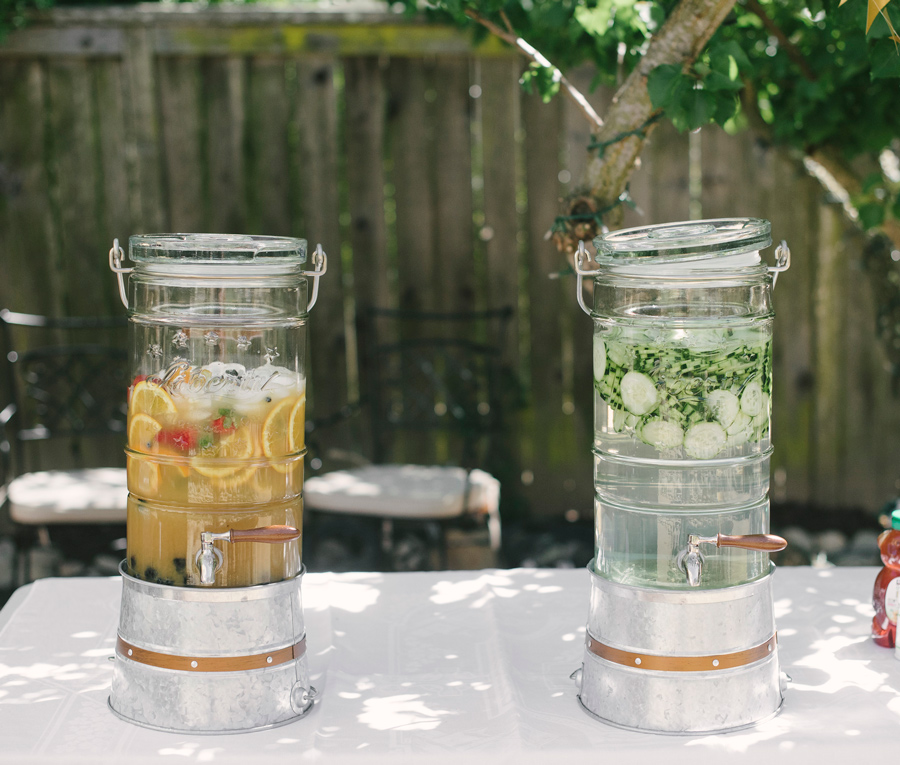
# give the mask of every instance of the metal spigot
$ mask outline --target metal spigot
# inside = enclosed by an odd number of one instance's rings
[[[230,529],[224,532],[217,532],[204,531],[200,533],[201,545],[195,556],[195,566],[200,572],[200,585],[214,585],[216,572],[221,568],[223,560],[222,552],[213,545],[215,541],[242,542],[283,543],[298,539],[302,533],[297,529],[290,526],[277,525],[244,530]]]
[[[717,547],[734,547],[751,550],[766,551],[778,551],[784,549],[787,545],[787,541],[781,537],[772,534],[726,535],[720,533],[714,536],[704,536],[692,534],[688,536],[688,547],[680,551],[676,559],[676,565],[685,572],[688,584],[692,587],[700,586],[704,558],[699,545],[708,544],[713,544]]]

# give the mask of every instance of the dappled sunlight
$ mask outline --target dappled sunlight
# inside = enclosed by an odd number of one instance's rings
[[[303,587],[303,606],[305,612],[327,611],[334,608],[356,614],[361,613],[378,602],[385,575],[378,573],[361,572],[347,574],[333,575],[326,579],[322,576]]]
[[[358,721],[370,728],[381,731],[391,730],[420,731],[433,730],[441,724],[441,718],[451,714],[449,710],[432,709],[427,706],[420,695],[412,694],[367,699],[363,703],[365,711],[357,717]]]

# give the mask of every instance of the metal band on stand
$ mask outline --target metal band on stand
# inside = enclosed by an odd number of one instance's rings
[[[229,672],[261,669],[277,666],[300,658],[306,654],[306,636],[295,644],[277,650],[254,655],[221,657],[172,655],[140,648],[129,643],[118,636],[117,640],[116,651],[118,657],[157,668],[194,672]]]
[[[608,646],[587,635],[586,646],[589,651],[600,658],[613,663],[638,669],[671,672],[711,671],[736,668],[754,663],[769,656],[775,649],[777,636],[773,635],[769,640],[752,648],[732,653],[706,656],[664,656],[630,652]]]

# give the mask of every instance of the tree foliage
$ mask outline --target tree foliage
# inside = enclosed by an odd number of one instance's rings
[[[851,190],[861,226],[871,229],[900,218],[897,178],[880,171],[879,157],[900,135],[900,52],[894,27],[900,25],[900,2],[886,5],[867,31],[867,0],[781,0],[739,0],[698,59],[688,65],[664,64],[649,73],[646,84],[654,108],[683,132],[714,122],[733,131],[753,122],[772,142],[850,166],[867,166],[869,170]],[[424,11],[434,18],[468,26],[478,39],[490,33],[470,17],[475,14],[520,35],[563,71],[586,62],[595,65],[594,84],[619,85],[641,60],[654,36],[677,4],[674,0],[434,0]],[[531,63],[523,78],[523,86],[550,99],[559,89],[559,82],[546,67]],[[410,13],[420,12],[421,4],[414,0],[404,0]]]

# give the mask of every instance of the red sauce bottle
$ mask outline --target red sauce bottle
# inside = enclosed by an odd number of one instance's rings
[[[873,593],[873,604],[876,613],[872,625],[872,635],[876,644],[886,647],[895,647],[898,613],[900,609],[900,509],[892,511],[891,520],[891,528],[883,532],[877,540],[884,566],[876,577]]]

